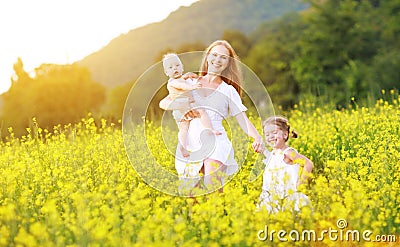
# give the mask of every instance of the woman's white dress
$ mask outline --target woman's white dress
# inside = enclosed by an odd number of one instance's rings
[[[283,151],[275,153],[273,152],[266,152],[266,157],[263,161],[266,165],[263,175],[263,179],[262,192],[260,196],[259,208],[264,207],[270,212],[275,212],[288,209],[293,209],[297,212],[302,207],[310,204],[308,197],[302,193],[297,191],[297,185],[301,172],[299,164],[287,164],[284,160],[284,153],[293,148],[289,147]]]
[[[175,165],[178,174],[180,178],[189,178],[193,181],[192,186],[196,184],[200,179],[199,172],[203,165],[203,161],[207,158],[217,160],[224,164],[226,168],[224,172],[228,176],[233,174],[238,171],[238,165],[234,158],[234,151],[232,145],[222,124],[222,121],[229,116],[234,116],[248,109],[242,103],[242,101],[238,93],[234,87],[223,82],[206,97],[199,94],[197,90],[208,90],[206,89],[198,89],[193,92],[193,97],[197,106],[203,108],[209,116],[214,130],[220,131],[222,135],[214,135],[205,129],[198,117],[190,121],[188,133],[188,149],[190,153],[189,157],[185,158],[182,156],[179,146],[176,150]]]

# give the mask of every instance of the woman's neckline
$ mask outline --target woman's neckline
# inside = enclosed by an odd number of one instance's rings
[[[204,89],[212,90],[212,92],[211,93],[207,95],[203,95],[198,92],[197,93],[200,97],[204,98],[208,98],[214,94],[215,94],[215,92],[219,90],[222,85],[226,83],[222,80],[221,79],[221,83],[219,83],[219,85],[215,88],[206,88]],[[206,79],[203,77],[205,76],[201,77],[198,80],[202,78]]]

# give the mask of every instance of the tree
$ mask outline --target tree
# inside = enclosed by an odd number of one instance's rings
[[[222,39],[228,41],[232,46],[239,57],[239,58],[243,58],[247,56],[248,53],[251,46],[251,45],[250,41],[246,35],[239,31],[233,30],[225,30],[221,38]]]
[[[13,67],[15,74],[11,79],[12,84],[14,84],[18,81],[20,81],[20,83],[24,83],[29,81],[32,79],[28,76],[30,75],[24,70],[24,66],[21,58],[18,58],[16,63],[13,66]]]
[[[300,41],[301,47],[299,56],[293,61],[292,66],[294,70],[295,77],[300,83],[301,91],[310,91],[317,95],[331,95],[337,102],[346,100],[360,91],[360,78],[355,81],[351,71],[355,69],[354,73],[359,73],[361,68],[370,67],[371,58],[377,54],[381,46],[379,36],[379,24],[380,18],[377,14],[376,1],[332,0],[319,1],[317,0],[307,0],[311,5],[313,10],[306,18],[306,27]],[[363,86],[361,90],[367,90]]]
[[[101,111],[101,113],[105,118],[109,119],[114,122],[116,122],[121,119],[122,119],[125,103],[129,93],[133,85],[133,82],[132,82],[117,86],[112,89],[108,91],[106,103],[104,105]]]
[[[89,112],[97,112],[105,99],[105,90],[103,86],[91,80],[90,72],[85,68],[79,67],[76,65],[62,65],[44,64],[35,70],[36,76],[36,92],[34,96],[33,95],[35,108],[34,114],[40,123],[47,127],[51,127],[58,124],[66,124],[78,120]]]
[[[244,61],[258,76],[266,87],[274,104],[280,105],[286,107],[293,105],[297,100],[299,92],[299,86],[293,75],[291,67],[291,63],[298,53],[298,49],[297,42],[299,38],[300,32],[304,29],[301,18],[298,14],[292,14],[262,27],[267,31],[257,30],[265,34],[263,38],[258,37],[259,41],[250,49],[248,57]]]
[[[105,88],[92,80],[89,71],[85,68],[79,67],[76,65],[66,65],[44,64],[35,69],[35,76],[31,79],[23,70],[22,62],[18,61],[14,67],[16,76],[9,91],[5,93],[3,97],[4,101],[2,118],[6,127],[11,126],[15,129],[15,134],[20,135],[25,133],[25,128],[29,126],[31,119],[35,117],[40,126],[44,128],[52,129],[54,125],[72,123],[78,121],[89,112],[96,112],[104,101],[105,97]]]

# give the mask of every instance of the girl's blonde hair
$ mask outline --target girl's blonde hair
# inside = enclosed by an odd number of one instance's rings
[[[298,136],[297,132],[296,132],[293,130],[290,131],[290,126],[288,121],[285,117],[281,116],[272,116],[268,118],[263,122],[263,130],[264,130],[266,126],[272,124],[278,126],[282,131],[286,131],[288,134],[287,138],[284,140],[287,141],[290,135],[291,138],[297,138]]]
[[[221,45],[228,49],[229,55],[229,63],[227,67],[221,74],[221,75],[226,83],[233,86],[241,96],[241,91],[242,73],[240,69],[239,62],[239,58],[230,43],[224,40],[216,40],[206,48],[202,61],[200,68],[200,76],[203,76],[207,74],[208,68],[207,58],[210,53],[211,49],[216,46]]]

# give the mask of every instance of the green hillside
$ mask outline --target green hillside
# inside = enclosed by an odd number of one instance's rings
[[[308,8],[305,4],[298,0],[201,0],[188,7],[182,7],[172,13],[162,22],[154,23],[133,30],[114,39],[105,47],[81,60],[78,64],[89,68],[95,80],[108,87],[114,87],[134,80],[153,64],[160,52],[168,48],[178,48],[181,44],[199,42],[205,44],[219,38],[225,30],[236,30],[248,34],[256,30],[260,23],[265,22],[291,12],[299,11]]]

